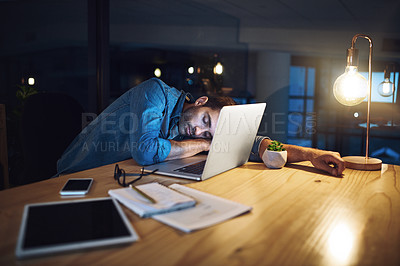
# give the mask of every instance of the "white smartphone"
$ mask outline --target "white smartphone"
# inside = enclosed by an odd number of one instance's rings
[[[87,194],[93,182],[93,178],[70,178],[65,184],[59,193],[62,195],[83,195]]]

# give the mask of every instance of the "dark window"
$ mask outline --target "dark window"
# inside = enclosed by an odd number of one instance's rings
[[[314,131],[315,123],[314,102],[315,80],[315,67],[299,66],[291,66],[290,71],[289,105],[288,122],[288,143],[298,145],[311,147],[312,140],[311,138]]]

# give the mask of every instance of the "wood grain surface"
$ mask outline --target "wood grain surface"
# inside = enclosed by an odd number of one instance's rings
[[[201,182],[197,182],[154,175],[143,177],[137,184],[157,181],[166,185],[178,183],[254,207],[251,212],[214,226],[188,234],[183,233],[149,218],[143,220],[123,206],[124,212],[140,236],[140,240],[130,245],[56,255],[26,260],[16,260],[14,253],[24,204],[64,200],[58,193],[62,186],[69,177],[93,177],[95,181],[86,198],[108,196],[107,191],[119,187],[113,178],[114,165],[109,165],[28,185],[0,191],[0,265],[202,265],[400,265],[400,166],[382,164],[381,171],[363,171],[346,169],[342,178],[332,177],[314,168],[308,163],[304,162],[290,165],[278,170],[267,169],[262,163],[250,163]],[[118,164],[128,172],[139,172],[140,168],[131,159]]]

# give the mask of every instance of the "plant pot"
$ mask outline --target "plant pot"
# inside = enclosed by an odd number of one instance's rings
[[[263,161],[267,167],[273,169],[277,169],[281,168],[286,164],[287,160],[287,151],[276,151],[266,150],[263,155],[262,157]]]

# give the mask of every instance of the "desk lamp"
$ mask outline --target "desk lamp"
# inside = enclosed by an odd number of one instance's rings
[[[361,156],[349,156],[343,157],[343,159],[347,168],[361,170],[377,170],[381,169],[382,161],[368,156],[369,146],[370,118],[371,95],[372,73],[372,49],[373,47],[372,40],[369,36],[362,34],[356,34],[352,39],[351,47],[347,51],[347,63],[345,73],[338,77],[334,83],[333,90],[335,98],[342,104],[348,106],[353,106],[359,104],[367,97],[367,104],[366,149],[366,153],[365,157]],[[355,48],[356,39],[360,37],[369,40],[369,59],[368,82],[358,71],[358,49]]]

